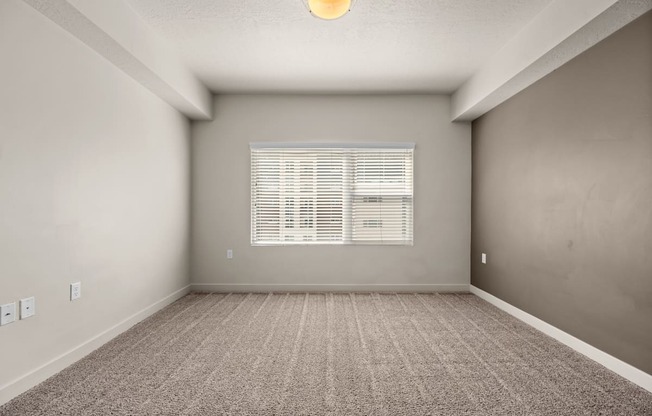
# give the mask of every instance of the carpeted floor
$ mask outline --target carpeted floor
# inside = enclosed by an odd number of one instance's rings
[[[335,294],[190,294],[136,326],[72,366],[0,408],[0,415],[207,415],[230,414],[263,415],[423,415],[652,415],[652,395],[470,294]]]

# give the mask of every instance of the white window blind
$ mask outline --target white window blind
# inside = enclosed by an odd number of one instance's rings
[[[253,143],[251,149],[251,245],[330,244],[378,244],[411,245],[413,241],[413,144],[362,145],[346,147],[338,145],[305,145]]]

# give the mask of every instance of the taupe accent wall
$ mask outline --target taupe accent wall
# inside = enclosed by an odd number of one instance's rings
[[[648,13],[477,120],[473,124],[472,284],[610,354],[652,374],[652,13]],[[483,251],[488,255],[487,265],[480,262]]]
[[[467,290],[469,281],[471,170],[471,123],[451,123],[449,97],[434,95],[350,95],[218,95],[215,99],[215,120],[193,123],[191,278],[195,289],[222,290],[340,290]],[[250,142],[414,142],[414,246],[250,246]],[[226,249],[233,249],[233,259],[226,259]]]

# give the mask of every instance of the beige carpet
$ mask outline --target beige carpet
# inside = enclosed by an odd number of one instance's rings
[[[67,369],[0,408],[0,415],[207,415],[230,414],[265,415],[358,415],[652,415],[652,395],[470,294],[191,294],[141,323]]]

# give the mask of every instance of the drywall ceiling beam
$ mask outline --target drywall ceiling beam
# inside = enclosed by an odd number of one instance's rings
[[[457,121],[472,121],[543,77],[643,14],[652,9],[652,0],[555,0],[538,15],[490,59],[452,95],[452,120]]]
[[[212,100],[210,91],[183,65],[176,55],[123,0],[23,0],[28,4],[101,55],[121,70],[182,113],[192,119],[210,119],[212,115]]]

